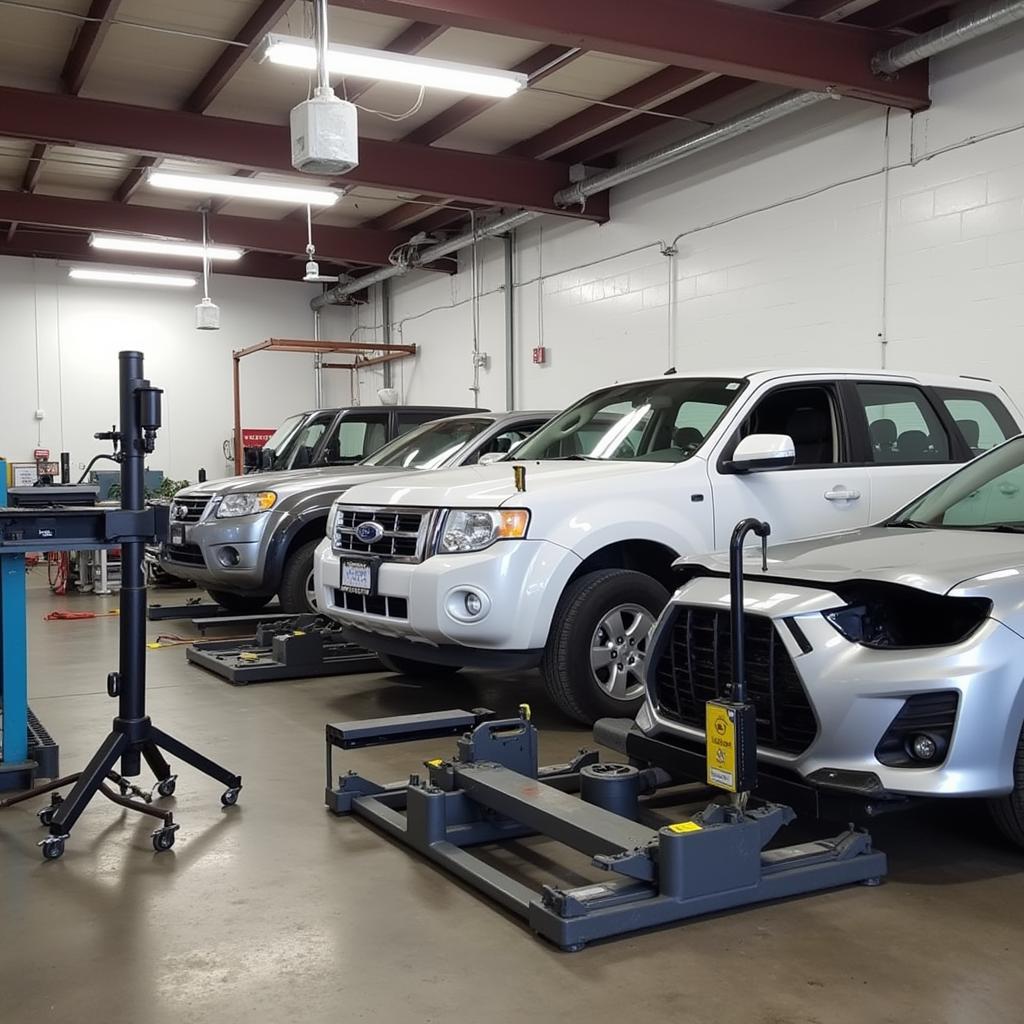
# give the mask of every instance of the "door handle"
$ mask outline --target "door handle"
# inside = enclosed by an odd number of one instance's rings
[[[856,501],[862,496],[858,490],[848,490],[844,488],[834,488],[824,493],[825,499],[831,501]]]

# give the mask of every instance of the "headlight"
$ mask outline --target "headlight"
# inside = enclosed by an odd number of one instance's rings
[[[509,509],[475,510],[451,510],[447,513],[437,549],[441,553],[468,552],[482,550],[500,539],[521,538],[526,535],[530,515],[527,509]]]
[[[227,494],[221,501],[217,509],[216,518],[234,517],[253,514],[268,510],[273,507],[276,502],[277,496],[275,492],[269,491]]]

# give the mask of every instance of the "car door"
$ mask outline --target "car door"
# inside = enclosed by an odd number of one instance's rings
[[[388,412],[377,410],[347,410],[341,413],[328,431],[316,458],[316,465],[350,465],[361,461],[385,444],[387,440],[388,422]]]
[[[853,434],[863,431],[865,449],[872,480],[870,521],[877,522],[890,516],[916,496],[943,478],[958,464],[966,461],[970,454],[949,413],[937,405],[928,389],[909,382],[877,380],[860,380],[847,385],[849,416]]]
[[[832,381],[777,384],[759,395],[738,428],[730,433],[709,458],[716,550],[725,549],[737,521],[752,516],[771,523],[771,543],[858,528],[869,523],[871,482],[868,466],[855,464],[838,386]],[[737,474],[730,468],[729,457],[741,438],[755,433],[787,434],[793,439],[796,456],[792,466]]]

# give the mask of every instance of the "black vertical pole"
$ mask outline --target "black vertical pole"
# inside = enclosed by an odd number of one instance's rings
[[[748,533],[753,532],[764,541],[770,534],[770,525],[754,518],[740,520],[734,529],[730,543],[730,589],[732,676],[732,702],[746,703],[744,591],[743,582],[743,543]]]
[[[122,540],[119,639],[119,718],[123,724],[141,723],[145,716],[145,635],[146,595],[144,573],[144,542],[137,538]],[[122,437],[121,486],[121,509],[137,511],[144,508],[144,465],[145,455],[139,419],[137,388],[143,384],[143,354],[136,351],[123,351],[119,354],[120,376],[120,428]],[[127,752],[122,760],[122,775],[139,775],[140,767],[138,750]],[[128,728],[129,737],[133,738],[134,729]]]

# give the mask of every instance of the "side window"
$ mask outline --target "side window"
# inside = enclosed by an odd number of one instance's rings
[[[311,463],[313,454],[331,423],[331,415],[323,415],[310,420],[300,431],[295,440],[291,460],[286,468],[297,469],[308,467]]]
[[[855,387],[866,416],[872,459],[875,463],[908,464],[950,461],[949,437],[923,391],[912,385],[881,383],[859,383]]]
[[[359,461],[371,454],[387,442],[387,422],[386,415],[372,414],[370,415],[350,415],[339,418],[334,427],[323,453],[321,461],[328,465],[348,464]]]
[[[1013,418],[1000,400],[994,394],[957,389],[940,389],[935,391],[954,421],[972,454],[979,454],[996,446],[1019,432]]]
[[[689,455],[695,453],[723,414],[725,408],[725,404],[696,401],[685,401],[679,406],[672,430],[672,444]]]
[[[737,439],[754,433],[786,434],[793,439],[795,451],[794,467],[833,466],[841,461],[837,412],[833,394],[829,388],[819,385],[807,386],[787,386],[776,389],[760,400],[741,426]]]

